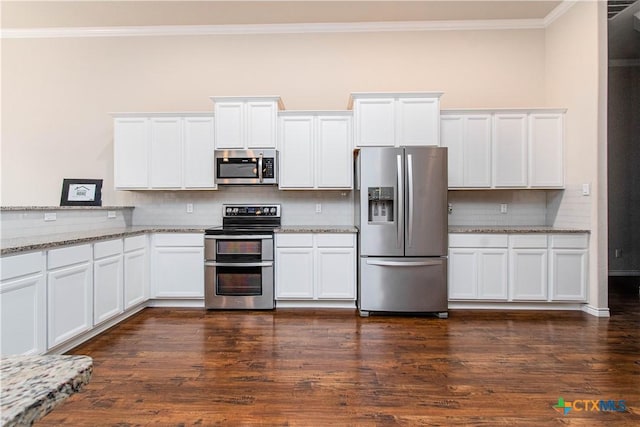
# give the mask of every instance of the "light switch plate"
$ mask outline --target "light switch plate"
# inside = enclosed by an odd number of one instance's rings
[[[108,212],[107,218],[114,219],[112,218],[116,218],[116,212],[114,211],[108,211]]]
[[[587,184],[582,184],[582,195],[585,196],[589,196],[590,194],[590,184],[586,183]]]

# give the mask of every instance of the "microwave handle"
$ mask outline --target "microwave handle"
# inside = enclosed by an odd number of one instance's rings
[[[258,163],[258,167],[257,165],[258,173],[258,178],[260,183],[264,182],[263,181],[263,154],[261,153],[259,154]]]

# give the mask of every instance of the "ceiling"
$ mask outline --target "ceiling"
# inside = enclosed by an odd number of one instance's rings
[[[335,1],[331,0],[311,1],[300,0],[288,1],[85,1],[5,1],[1,2],[1,24],[3,28],[97,27],[122,26],[197,25],[313,23],[466,20],[515,19],[543,19],[563,1],[528,0],[500,1],[475,0],[457,1]]]

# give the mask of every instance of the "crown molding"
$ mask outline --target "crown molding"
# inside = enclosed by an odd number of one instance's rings
[[[206,25],[99,27],[32,28],[18,29],[1,29],[1,39],[42,38],[130,37],[145,36],[197,36],[220,35],[253,35],[278,34],[335,33],[396,32],[448,31],[471,30],[499,30],[544,29],[544,19],[515,19],[513,20],[480,20],[466,21],[462,20],[436,21],[412,21],[345,23],[256,24],[236,25]]]
[[[547,27],[563,15],[572,7],[579,1],[577,0],[564,0],[555,8],[543,19],[544,27]]]

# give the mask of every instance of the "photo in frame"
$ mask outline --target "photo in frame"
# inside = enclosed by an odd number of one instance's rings
[[[101,193],[103,179],[63,179],[62,192],[60,206],[102,206]]]

